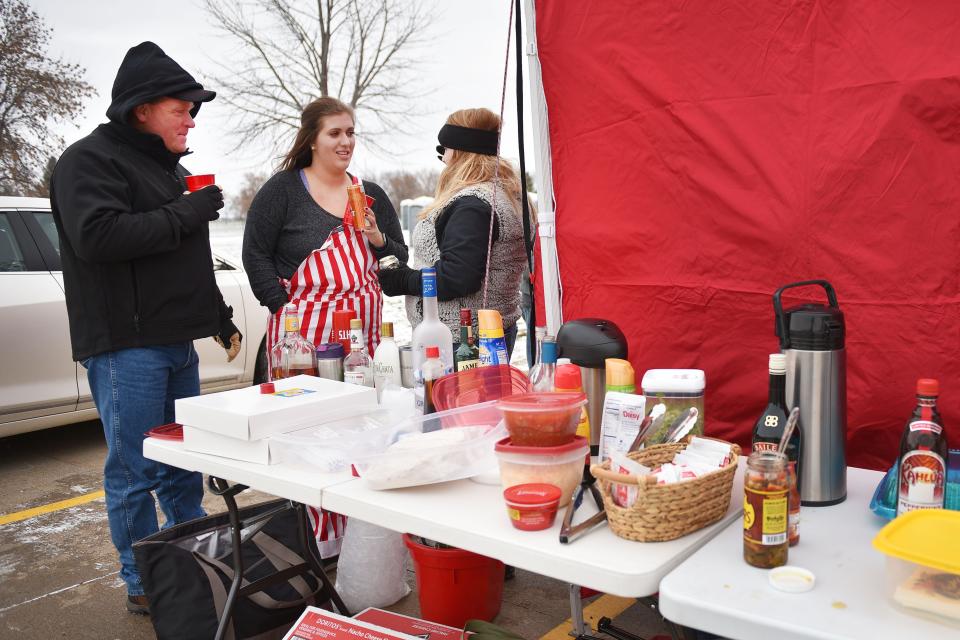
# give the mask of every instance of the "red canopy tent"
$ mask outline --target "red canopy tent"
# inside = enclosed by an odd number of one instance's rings
[[[707,432],[745,444],[766,397],[766,354],[777,351],[771,296],[778,285],[821,277],[833,283],[847,320],[848,464],[885,469],[895,458],[902,426],[912,408],[915,379],[924,375],[940,378],[941,406],[952,446],[960,446],[960,378],[954,354],[960,334],[960,281],[956,260],[960,223],[960,6],[951,1],[791,0],[746,3],[607,0],[601,3],[535,2],[536,41],[548,119],[563,320],[599,315],[617,323],[628,337],[630,358],[638,374],[649,368],[702,368],[707,374]]]

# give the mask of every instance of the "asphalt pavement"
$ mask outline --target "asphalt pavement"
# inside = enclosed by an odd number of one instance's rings
[[[95,421],[0,439],[0,638],[37,639],[63,638],[109,640],[113,639],[136,640],[156,637],[148,618],[127,613],[124,607],[125,587],[118,574],[117,555],[110,541],[102,489],[102,469],[105,447],[100,423]],[[495,622],[530,639],[545,637],[558,640],[568,636],[570,611],[567,585],[554,580],[519,570],[515,579],[505,582],[502,610]],[[641,635],[666,632],[655,614],[631,602],[604,596],[593,602],[587,614],[619,616],[618,623]],[[407,573],[412,593],[388,609],[416,617],[420,612],[413,571]],[[249,489],[237,498],[241,506],[265,501],[272,497]],[[222,499],[208,493],[203,501],[208,514],[223,511]]]

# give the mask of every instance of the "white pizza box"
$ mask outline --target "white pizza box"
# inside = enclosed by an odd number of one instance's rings
[[[309,606],[282,640],[420,640],[415,636],[411,635],[340,615],[317,607]]]
[[[374,410],[378,407],[376,389],[307,375],[299,375],[274,382],[274,393],[263,393],[260,386],[255,386],[176,400],[175,407],[176,422],[198,429],[248,441],[259,440],[277,433],[285,433],[349,415],[355,415],[363,408]]]

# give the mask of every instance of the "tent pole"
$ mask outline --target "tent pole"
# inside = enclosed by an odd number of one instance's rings
[[[562,322],[561,293],[560,288],[558,258],[556,244],[556,214],[553,190],[551,153],[550,146],[547,108],[544,94],[536,41],[535,0],[525,0],[527,42],[526,51],[528,58],[528,73],[537,165],[536,179],[538,198],[538,232],[540,240],[540,252],[547,334],[556,336]]]

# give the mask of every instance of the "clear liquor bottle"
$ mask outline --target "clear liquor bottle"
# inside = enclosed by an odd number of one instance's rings
[[[344,382],[369,387],[374,387],[373,368],[372,360],[366,350],[361,320],[355,318],[350,321],[350,337],[351,351],[345,358],[343,363],[344,371]]]
[[[318,365],[314,345],[301,335],[298,307],[294,304],[287,304],[284,308],[283,337],[271,348],[270,359],[270,376],[271,382],[277,380],[303,374],[307,375],[318,376]]]
[[[555,384],[557,353],[557,345],[554,338],[548,336],[544,338],[541,344],[540,355],[540,361],[531,369],[530,374],[531,389],[535,392],[551,392],[555,391]]]
[[[415,379],[415,401],[418,412],[422,414],[424,409],[424,391],[423,366],[426,360],[426,346],[437,346],[444,375],[453,372],[454,359],[452,334],[445,324],[440,320],[437,296],[436,273],[435,268],[425,268],[421,270],[423,319],[412,331],[413,368]]]

